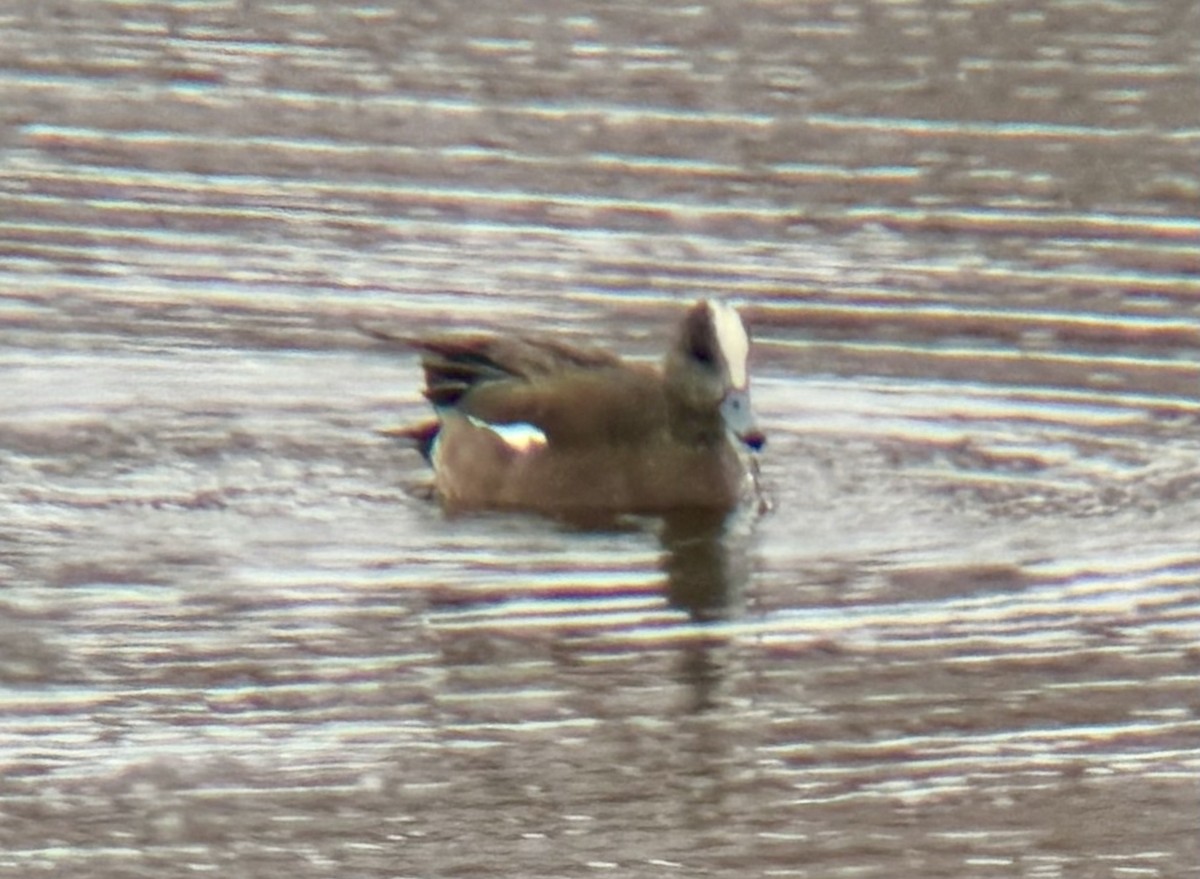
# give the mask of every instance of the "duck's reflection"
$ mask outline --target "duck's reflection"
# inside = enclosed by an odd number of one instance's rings
[[[720,705],[719,688],[725,677],[726,669],[720,657],[720,648],[725,646],[725,638],[710,636],[689,643],[680,651],[678,673],[679,683],[685,686],[689,697],[684,712],[691,714],[712,710]]]
[[[666,578],[664,589],[669,605],[688,613],[694,621],[704,622],[728,618],[739,609],[750,572],[746,548],[746,535],[733,527],[747,511],[741,510],[686,509],[673,512],[658,519],[658,535],[663,552],[661,568]],[[571,530],[583,533],[613,531],[639,531],[647,526],[647,517],[616,518],[603,514],[588,515],[584,513],[560,517],[560,524]]]
[[[738,615],[742,607],[750,574],[750,568],[745,536],[732,526],[738,519],[738,514],[704,511],[671,514],[663,520],[660,535],[663,551],[661,566],[666,578],[664,586],[666,598],[672,606],[687,613],[695,623],[709,623]],[[725,666],[720,654],[728,644],[728,636],[722,629],[705,627],[685,643],[679,656],[678,679],[690,693],[687,713],[707,712],[719,705],[719,689],[725,675]]]
[[[727,618],[739,607],[749,573],[745,549],[729,532],[728,525],[732,517],[724,512],[699,510],[674,513],[663,520],[660,537],[664,551],[662,568],[666,576],[666,595],[671,605],[687,612],[695,621],[708,621]]]

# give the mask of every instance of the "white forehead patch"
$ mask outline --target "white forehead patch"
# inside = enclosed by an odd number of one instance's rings
[[[749,339],[738,312],[731,306],[719,301],[708,301],[709,308],[719,347],[729,370],[730,381],[733,387],[741,389],[747,387],[747,362],[749,350]]]

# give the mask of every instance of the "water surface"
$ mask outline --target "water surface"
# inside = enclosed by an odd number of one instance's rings
[[[1193,3],[1143,4],[625,4],[450,8],[352,4],[16,3],[0,19],[0,695],[0,875],[164,876],[219,872],[245,876],[1199,876],[1200,492],[1200,111],[1194,98],[1200,29]],[[703,295],[731,296],[753,327],[756,407],[771,439],[759,463],[771,510],[739,516],[721,546],[722,589],[688,590],[711,564],[668,552],[654,523],[591,533],[520,515],[446,519],[429,500],[422,461],[376,431],[423,415],[416,358],[380,347],[355,325],[541,331],[655,358],[686,302]]]

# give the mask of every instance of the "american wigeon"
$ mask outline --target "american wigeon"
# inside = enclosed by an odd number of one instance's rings
[[[737,505],[748,480],[744,446],[756,451],[765,443],[751,412],[747,364],[749,338],[735,308],[712,300],[698,302],[687,311],[661,368],[625,362],[612,353],[535,336],[454,336],[408,341],[422,353],[426,395],[436,410],[437,420],[392,433],[414,441],[434,468],[434,488],[446,510],[520,509],[570,518],[699,510],[730,511]]]

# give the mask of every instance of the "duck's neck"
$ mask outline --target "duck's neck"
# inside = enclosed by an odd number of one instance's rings
[[[697,446],[717,446],[726,441],[726,429],[723,421],[718,413],[699,412],[674,400],[668,400],[667,411],[669,430],[673,440],[686,445]]]
[[[664,396],[667,422],[670,435],[675,442],[691,446],[715,446],[725,441],[726,428],[720,412],[704,399],[703,393],[691,379],[686,367],[674,361],[669,355],[663,369],[665,391]]]

